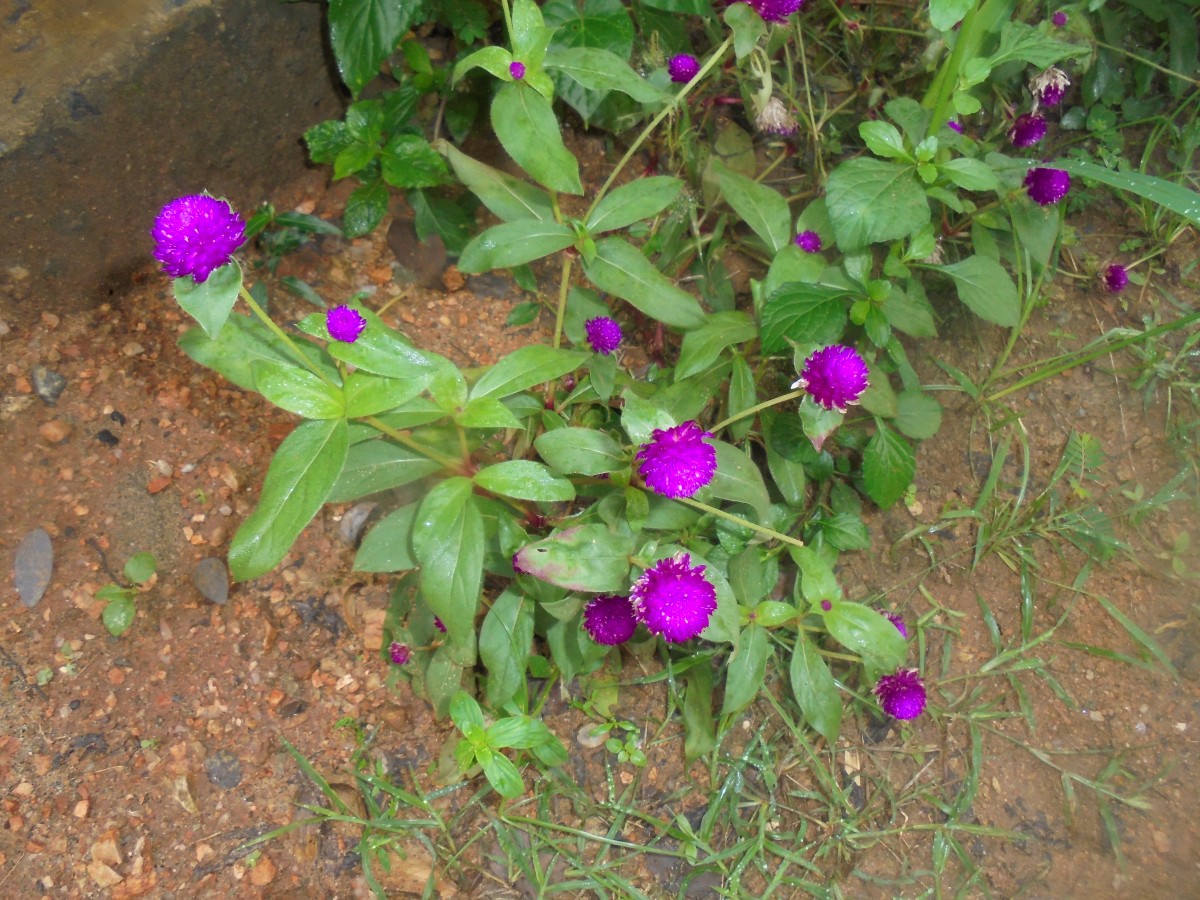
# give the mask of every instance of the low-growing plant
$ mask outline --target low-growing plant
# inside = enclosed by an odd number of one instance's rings
[[[136,598],[152,589],[156,582],[156,561],[153,553],[143,552],[132,557],[124,564],[123,573],[126,583],[109,583],[100,588],[95,595],[96,599],[106,601],[101,617],[103,623],[113,637],[119,637],[131,627],[137,613]]]

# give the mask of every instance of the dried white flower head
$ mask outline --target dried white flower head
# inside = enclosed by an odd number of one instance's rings
[[[1036,113],[1040,104],[1050,107],[1057,106],[1061,101],[1067,88],[1071,83],[1065,72],[1057,67],[1051,67],[1034,77],[1028,85],[1033,97],[1032,113]]]
[[[773,96],[758,113],[755,119],[756,128],[763,133],[785,136],[790,136],[796,134],[799,127],[796,118],[777,97]]]

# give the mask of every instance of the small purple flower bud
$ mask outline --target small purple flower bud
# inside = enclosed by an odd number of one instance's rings
[[[873,689],[885,713],[898,719],[909,720],[918,717],[926,706],[927,698],[926,689],[916,669],[900,669],[894,674],[881,676]]]
[[[691,497],[713,479],[717,466],[716,449],[704,440],[714,435],[702,431],[696,422],[690,421],[669,429],[655,429],[652,433],[652,440],[638,450],[637,459],[642,460],[639,471],[648,486],[657,493],[670,498]]]
[[[519,61],[512,61],[509,66],[509,71],[510,75],[513,79],[518,81],[524,78],[526,71],[525,65]]]
[[[400,666],[406,665],[411,660],[411,651],[406,645],[393,641],[389,647],[389,655],[393,664]]]
[[[163,265],[164,272],[175,279],[190,276],[196,284],[205,282],[213,271],[229,263],[233,254],[245,241],[245,222],[227,201],[204,194],[182,196],[165,205],[156,218],[151,234],[156,244],[154,255]]]
[[[1071,83],[1065,72],[1055,67],[1051,67],[1033,78],[1029,84],[1029,88],[1034,97],[1035,112],[1039,103],[1049,107],[1057,106],[1062,100],[1066,89]]]
[[[703,577],[704,565],[692,567],[689,553],[685,553],[661,560],[648,568],[632,587],[630,597],[635,615],[652,633],[663,636],[668,642],[681,642],[697,636],[706,628],[717,605],[715,587]]]
[[[341,342],[354,343],[358,338],[366,326],[366,320],[357,310],[345,305],[341,305],[327,309],[326,318],[326,327],[332,339]]]
[[[947,127],[960,134],[964,133],[964,129],[961,123],[954,119],[951,119],[946,122]]]
[[[816,253],[821,251],[822,247],[822,242],[818,233],[811,230],[806,230],[794,236],[794,244],[802,250],[808,253]]]
[[[518,574],[530,574],[528,570],[522,567],[519,562],[520,550],[516,553],[514,553],[511,562],[514,572]]]
[[[1052,17],[1052,23],[1055,27],[1060,28],[1064,27],[1068,22],[1068,14],[1060,10],[1055,12]]]
[[[626,641],[635,633],[637,622],[632,604],[628,597],[613,595],[599,595],[591,600],[585,608],[583,618],[584,627],[593,640],[602,645],[616,645]]]
[[[433,625],[438,631],[442,633],[446,633],[446,628],[440,617],[434,615],[433,621]]]
[[[1047,123],[1044,117],[1036,114],[1022,114],[1015,121],[1008,134],[1013,147],[1022,148],[1033,146],[1042,140],[1047,130]]]
[[[789,16],[798,11],[804,6],[806,0],[745,0],[749,5],[758,12],[762,19],[768,23],[784,23]]]
[[[1127,270],[1123,265],[1117,264],[1111,264],[1105,271],[1102,278],[1105,289],[1111,293],[1120,293],[1128,285],[1129,281]]]
[[[1055,204],[1067,195],[1071,182],[1069,172],[1052,168],[1036,167],[1029,170],[1024,180],[1024,185],[1030,198],[1035,202],[1043,206]]]
[[[686,83],[691,81],[700,70],[700,64],[697,58],[691,54],[684,53],[672,56],[668,62],[668,73],[672,82],[679,83]]]
[[[821,600],[820,605],[822,611],[827,612],[832,611],[832,602],[828,600]]]
[[[908,638],[908,631],[905,623],[903,619],[899,614],[891,612],[883,612],[882,614],[894,625],[904,638]]]
[[[590,319],[585,322],[585,334],[594,351],[603,355],[608,355],[617,349],[622,339],[622,332],[618,323],[613,319],[601,316]]]
[[[816,403],[828,410],[837,410],[844,413],[847,405],[856,403],[869,386],[869,367],[854,348],[842,345],[831,345],[815,352],[806,360],[799,379],[792,385],[793,389],[804,388]]]

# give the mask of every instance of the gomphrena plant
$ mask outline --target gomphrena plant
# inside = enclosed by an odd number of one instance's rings
[[[200,193],[164,207],[153,233],[179,302],[198,322],[179,341],[191,358],[302,419],[273,456],[256,510],[241,524],[228,553],[233,577],[253,580],[277,566],[321,507],[420,483],[419,498],[389,511],[365,536],[354,562],[359,571],[403,574],[390,612],[387,654],[465,734],[461,764],[492,765],[507,788],[521,782],[492,756],[494,747],[540,748],[547,761],[562,759],[549,738],[522,718],[520,744],[492,737],[470,695],[478,689],[492,710],[520,718],[534,709],[527,674],[571,680],[596,669],[628,643],[655,646],[681,673],[690,751],[711,747],[714,708],[727,717],[746,707],[781,662],[806,724],[833,743],[848,699],[905,721],[923,714],[929,700],[900,615],[846,598],[834,574],[839,554],[869,547],[863,504],[894,505],[914,480],[917,442],[937,433],[942,410],[910,364],[904,342],[935,336],[931,291],[951,292],[981,321],[1017,331],[1032,309],[1017,285],[1042,284],[1054,268],[1064,208],[1080,177],[1131,190],[1196,220],[1196,194],[1152,178],[1113,172],[1088,161],[1043,158],[1055,111],[1092,61],[1094,45],[1065,18],[1025,23],[1014,0],[937,0],[913,12],[931,43],[929,86],[923,97],[881,96],[871,116],[838,139],[862,149],[827,167],[826,142],[835,119],[813,105],[805,53],[810,12],[803,0],[750,0],[715,10],[704,0],[661,0],[643,5],[686,23],[662,28],[668,44],[630,64],[632,44],[574,24],[575,4],[503,0],[492,43],[437,69],[404,43],[413,77],[383,99],[355,102],[346,118],[307,134],[313,157],[363,181],[346,212],[348,234],[365,232],[382,218],[389,185],[402,188],[428,229],[442,233],[465,274],[557,263],[558,289],[538,296],[553,317],[552,340],[519,349],[470,377],[450,360],[417,347],[355,297],[282,329],[247,291],[235,254],[245,234],[241,218],[226,202]],[[412,122],[421,90],[440,95],[442,112],[483,98],[494,137],[527,178],[518,178],[464,153],[453,139],[472,125],[466,113],[432,141]],[[601,187],[588,193],[554,107],[557,98],[608,130],[639,127]],[[795,201],[766,184],[753,142],[774,152],[809,146],[821,181]],[[347,27],[335,28],[335,48],[356,94],[413,19],[407,12],[358,44],[383,50],[347,63]],[[718,230],[763,264],[746,297],[734,295],[719,260]],[[498,221],[471,238],[460,202],[423,191],[458,180]],[[630,370],[628,334],[648,331],[667,335],[648,370]],[[661,147],[678,174],[629,170],[638,152]],[[757,132],[704,118],[732,98]],[[493,21],[470,3],[459,24],[476,44]],[[1108,290],[1124,287],[1120,265],[1103,273]],[[831,23],[854,34],[860,24],[837,10]],[[720,129],[709,146],[695,138],[700,126]],[[252,315],[230,315],[240,297]]]

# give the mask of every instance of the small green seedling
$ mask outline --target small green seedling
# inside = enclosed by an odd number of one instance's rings
[[[503,796],[512,799],[524,793],[525,788],[517,767],[500,751],[506,748],[529,749],[544,766],[556,766],[567,762],[568,755],[563,745],[542,721],[525,715],[511,716],[496,720],[485,727],[483,713],[477,701],[464,691],[459,691],[451,700],[449,711],[454,724],[464,736],[455,747],[455,761],[464,774],[478,762],[492,786]]]
[[[150,589],[156,582],[156,561],[152,553],[144,552],[134,556],[127,561],[123,571],[129,585],[110,583],[101,588],[95,595],[97,599],[107,601],[102,617],[103,624],[114,637],[119,637],[129,629],[136,615],[135,596]]]

